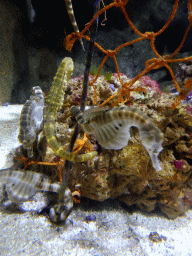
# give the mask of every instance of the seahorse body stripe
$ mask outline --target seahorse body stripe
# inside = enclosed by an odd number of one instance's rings
[[[69,80],[74,68],[73,62],[71,58],[67,57],[63,59],[59,66],[56,74],[53,80],[52,85],[49,92],[47,100],[47,108],[49,112],[50,110],[53,114],[57,114],[58,110],[62,107],[63,103],[64,97],[65,92],[64,91],[66,88]]]
[[[48,177],[42,174],[33,172],[31,171],[20,170],[16,171],[8,170],[3,170],[1,171],[0,172],[0,183],[2,183],[6,185],[6,191],[11,201],[16,203],[26,201],[30,199],[33,196],[39,191],[45,191],[58,192],[60,188],[60,184],[58,183],[52,183]]]
[[[61,222],[66,220],[70,213],[73,207],[73,198],[71,192],[68,188],[65,188],[64,193],[64,194],[61,201],[53,207],[51,208],[49,213],[50,219],[54,222]]]
[[[107,109],[99,108],[93,109],[92,113],[88,109],[83,115],[77,107],[71,107],[71,111],[74,115],[84,131],[87,133],[93,134],[101,146],[107,149],[113,149],[117,150],[125,147],[128,143],[130,136],[130,127],[135,126],[138,128],[141,141],[147,150],[149,154],[153,164],[154,168],[158,171],[162,170],[158,161],[158,155],[162,150],[163,134],[158,127],[156,127],[150,118],[146,115],[134,108],[124,106],[122,107],[116,107],[112,109]]]
[[[77,25],[73,9],[72,1],[70,0],[65,0],[65,2],[68,14],[71,21],[71,23],[74,29],[75,33],[79,33],[78,25]],[[83,43],[81,37],[79,40],[84,51],[85,51]]]
[[[90,152],[92,153],[83,154],[79,155],[68,152],[63,148],[57,140],[55,133],[54,126],[55,128],[55,120],[57,115],[57,111],[62,107],[64,95],[64,91],[67,85],[73,70],[73,62],[71,58],[67,57],[65,58],[64,58],[59,67],[51,87],[47,102],[48,103],[46,116],[46,120],[44,125],[44,129],[47,140],[48,143],[55,153],[61,157],[73,162],[83,162],[89,160],[98,154],[96,151]]]
[[[54,222],[65,221],[71,211],[73,207],[73,198],[70,190],[66,187],[63,191],[60,183],[52,182],[47,176],[42,174],[24,170],[14,170],[14,171],[6,169],[0,171],[0,183],[4,184],[4,189],[7,194],[9,199],[14,203],[18,204],[22,202],[27,201],[35,195],[39,191],[54,192],[58,194],[58,202],[51,208],[49,213],[50,219]]]
[[[32,91],[34,95],[30,96],[30,100],[27,100],[22,109],[20,117],[20,127],[19,132],[18,139],[25,149],[26,148],[31,148],[33,143],[35,140],[38,134],[41,130],[42,128],[43,118],[44,98],[43,93],[40,87],[38,86],[37,86],[32,88]]]

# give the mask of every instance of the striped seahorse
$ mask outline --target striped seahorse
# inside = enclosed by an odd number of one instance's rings
[[[65,58],[64,58],[60,65],[58,69],[50,90],[47,101],[46,117],[45,120],[44,129],[46,138],[49,145],[56,154],[62,158],[64,158],[72,162],[83,162],[91,159],[98,154],[97,151],[89,152],[91,153],[81,154],[76,154],[66,151],[58,141],[55,135],[55,122],[57,115],[58,110],[62,107],[65,92],[63,91],[65,90],[69,80],[74,67],[72,59],[68,57],[67,57]]]
[[[66,8],[67,8],[67,12],[71,21],[71,23],[74,29],[75,33],[79,33],[78,25],[77,25],[73,9],[72,0],[65,0]],[[82,38],[79,39],[79,40],[84,51],[85,51],[84,46],[82,40]]]
[[[15,170],[5,169],[0,171],[0,183],[3,184],[3,195],[4,197],[2,201],[5,200],[10,199],[10,201],[18,205],[23,202],[27,201],[33,197],[38,191],[44,191],[56,193],[58,196],[58,202],[56,202],[50,210],[49,214],[51,221],[56,222],[65,221],[71,211],[73,207],[73,198],[70,190],[67,187],[64,191],[61,187],[61,184],[56,182],[54,183],[45,175],[42,174],[24,170]],[[64,193],[61,195],[59,194]],[[62,199],[61,201],[60,196]]]
[[[29,97],[31,99],[27,100],[23,107],[21,111],[20,119],[19,132],[18,139],[25,149],[27,149],[28,154],[29,158],[33,156],[32,147],[34,142],[37,138],[38,134],[40,133],[43,128],[43,118],[44,100],[44,96],[42,91],[40,87],[38,86],[32,88],[32,91],[33,95]]]
[[[127,145],[130,138],[130,127],[133,126],[137,127],[139,131],[140,140],[148,152],[152,162],[153,166],[156,170],[160,172],[161,168],[158,158],[159,153],[162,151],[163,134],[158,127],[156,127],[151,119],[146,115],[140,111],[134,108],[126,107],[128,106],[117,107],[110,109],[98,108],[94,108],[87,110],[83,113],[79,110],[79,108],[74,106],[71,107],[71,111],[76,118],[77,121],[82,128],[84,132],[89,134],[93,134],[100,145],[106,149],[112,149],[117,150],[121,149]]]

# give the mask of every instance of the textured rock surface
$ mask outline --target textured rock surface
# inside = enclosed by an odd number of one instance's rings
[[[191,188],[192,160],[192,146],[191,142],[192,120],[192,116],[190,111],[188,111],[191,105],[187,103],[181,102],[175,110],[171,111],[170,109],[176,97],[174,94],[161,92],[156,81],[152,80],[148,76],[144,76],[141,80],[135,83],[133,87],[136,88],[140,87],[145,88],[146,91],[131,92],[130,100],[126,104],[139,110],[146,114],[151,118],[153,123],[164,133],[163,149],[159,156],[159,160],[162,168],[161,172],[156,172],[152,165],[150,158],[142,143],[139,138],[139,133],[134,126],[131,131],[131,138],[127,145],[121,150],[106,150],[102,148],[99,155],[90,161],[83,163],[77,163],[73,166],[73,170],[70,174],[69,179],[69,186],[73,191],[76,184],[81,184],[81,191],[82,195],[92,199],[102,201],[106,199],[118,197],[128,205],[136,204],[139,208],[149,212],[155,209],[158,204],[162,211],[170,218],[174,218],[183,213],[191,207],[192,192]],[[119,89],[119,83],[115,73],[109,82],[104,81],[103,77],[99,78],[96,85],[97,91],[97,102],[101,103],[108,97],[114,94]],[[81,94],[81,85],[82,77],[69,81],[73,88],[72,95],[69,90],[68,92],[71,97],[66,97],[64,105],[77,104]],[[89,88],[88,95],[88,105],[92,105],[94,100],[93,88]],[[64,108],[64,112],[60,117],[60,121],[66,123],[69,112]],[[130,79],[122,75],[124,82]],[[87,150],[85,146],[80,152],[83,153]],[[91,136],[93,143],[93,148],[97,147]],[[115,90],[109,89],[112,83]],[[109,106],[117,99],[113,100],[109,102]]]
[[[164,134],[163,149],[158,158],[161,167],[161,171],[157,171],[153,166],[149,155],[136,128],[132,127],[130,132],[131,137],[128,143],[123,149],[117,150],[106,150],[101,147],[98,156],[86,162],[73,164],[71,173],[69,171],[68,186],[72,192],[78,188],[82,196],[98,201],[102,201],[111,198],[117,198],[125,202],[128,206],[135,205],[146,212],[150,212],[160,208],[162,212],[170,218],[175,218],[185,213],[192,206],[191,163],[192,156],[191,147],[192,118],[190,110],[190,103],[184,101],[180,103],[174,111],[170,110],[176,96],[171,93],[165,93],[160,90],[157,82],[148,76],[144,76],[132,86],[136,89],[143,87],[140,91],[133,91],[129,100],[126,104],[135,108],[141,111],[139,115],[145,118],[151,118],[151,122]],[[55,125],[56,135],[62,146],[67,147],[73,128],[73,122],[71,118],[70,106],[79,104],[81,97],[83,76],[70,80],[68,87],[67,87],[63,106],[58,113],[58,118]],[[55,180],[60,181],[60,177],[64,163],[57,158],[50,148],[45,152],[46,142],[44,140],[38,145],[40,156],[44,162],[55,162],[54,166],[48,163],[37,165],[31,164],[26,168],[30,170],[42,172]],[[102,75],[96,83],[97,101],[101,103],[108,97],[113,95],[120,87],[120,84],[116,74],[113,74],[110,81],[106,81]],[[89,135],[89,140],[85,138],[81,130],[79,138],[75,144],[75,148],[80,147],[77,153],[86,153],[92,151],[98,147],[97,143],[92,135]],[[93,105],[95,94],[93,87],[89,87],[87,102],[89,106]],[[124,82],[130,81],[125,75],[121,74]],[[113,100],[109,102],[108,106],[115,102],[114,98]],[[39,161],[38,155],[32,160]],[[17,154],[20,158],[23,154]],[[143,116],[144,112],[148,117]]]
[[[192,255],[191,245],[192,241],[192,211],[188,211],[185,215],[174,220],[169,220],[156,213],[150,214],[146,214],[136,211],[130,211],[114,200],[101,203],[83,199],[80,205],[76,205],[72,213],[67,221],[66,225],[53,225],[45,216],[37,215],[37,211],[41,210],[45,203],[45,198],[39,193],[32,202],[27,202],[20,207],[24,210],[20,211],[10,207],[6,208],[0,206],[0,250],[2,255],[53,255],[57,256],[66,255],[98,255],[103,256],[112,255],[116,256],[121,255],[131,256],[142,255],[148,256],[159,255],[165,255],[170,256],[175,255],[182,256]],[[12,148],[18,146],[17,138],[19,118],[19,114],[22,106],[10,106],[6,107],[0,107],[1,142],[0,153],[9,153]],[[10,155],[5,164],[5,158],[1,158],[1,168],[11,166],[12,155]]]

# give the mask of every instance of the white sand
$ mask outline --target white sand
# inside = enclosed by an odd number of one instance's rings
[[[47,217],[37,215],[36,211],[41,208],[44,202],[44,198],[43,194],[37,194],[32,202],[27,202],[21,206],[25,212],[13,211],[0,206],[0,255],[84,255],[92,255],[97,256],[106,255],[162,255],[171,256],[175,255],[188,256],[192,256],[192,211],[188,211],[185,216],[179,217],[175,220],[169,220],[163,216],[152,214],[147,214],[140,212],[134,212],[131,214],[123,208],[121,204],[117,201],[109,201],[101,203],[86,200],[82,203],[74,208],[65,225],[56,225],[51,223]],[[10,167],[12,164],[11,160],[12,156],[6,161],[6,155],[14,148],[20,144],[17,141],[19,114],[21,110],[21,105],[14,106],[0,107],[0,144],[1,157],[0,168]],[[156,243],[149,240],[149,236],[150,232],[157,232],[160,236],[164,236],[161,242]],[[88,222],[84,219],[91,214],[96,215],[96,220]]]

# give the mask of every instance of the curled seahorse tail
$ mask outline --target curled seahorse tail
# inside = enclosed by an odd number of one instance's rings
[[[73,206],[73,199],[71,191],[67,188],[66,188],[63,195],[62,195],[60,200],[59,200],[58,204],[55,204],[50,210],[49,214],[51,221],[55,222],[56,223],[65,221],[69,215],[72,210]],[[59,193],[63,193],[62,189]],[[60,195],[59,196],[60,198]]]
[[[55,114],[48,112],[46,117],[46,121],[44,125],[44,129],[47,140],[48,143],[55,153],[59,156],[68,160],[72,162],[83,162],[91,159],[96,156],[97,156],[98,152],[96,151],[84,154],[77,154],[71,153],[65,150],[60,144],[57,140],[55,133],[54,126],[55,128]]]

